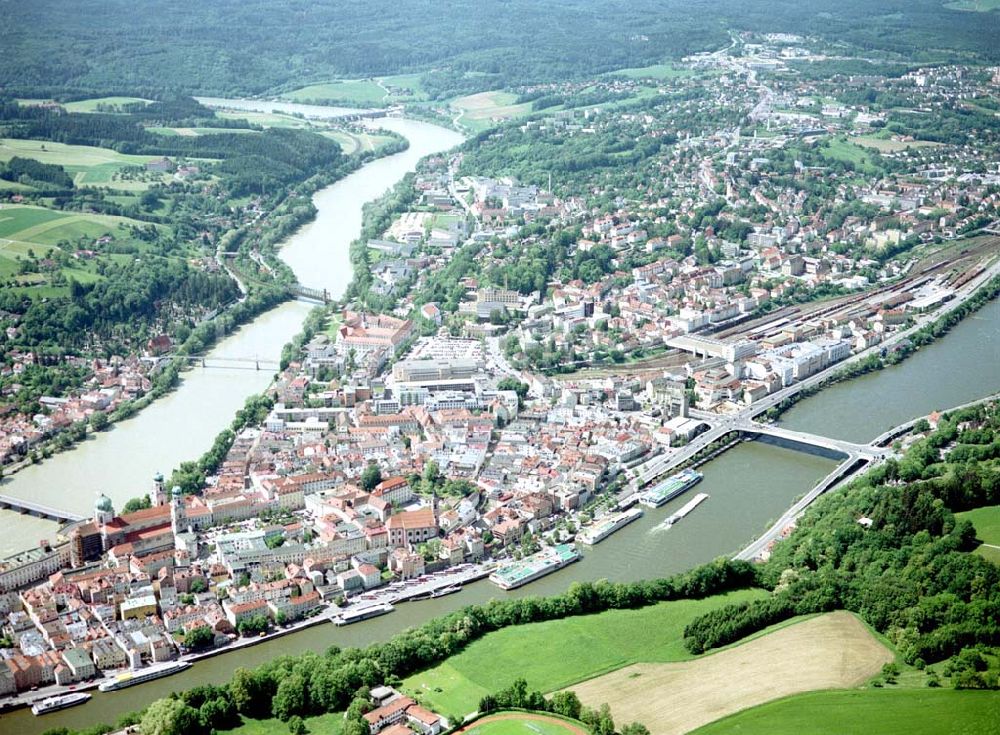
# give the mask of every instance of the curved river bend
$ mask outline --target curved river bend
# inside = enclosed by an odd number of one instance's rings
[[[89,438],[78,447],[20,471],[4,481],[0,492],[85,515],[91,514],[96,493],[105,492],[119,509],[130,498],[146,493],[156,472],[168,473],[183,461],[199,457],[211,444],[218,432],[225,428],[249,395],[262,391],[274,377],[270,372],[241,369],[198,367],[184,373],[179,387],[132,418]],[[329,289],[334,298],[341,296],[352,278],[348,244],[360,234],[363,205],[396,184],[424,156],[452,148],[463,140],[456,132],[422,122],[398,119],[383,119],[376,124],[406,136],[411,143],[407,151],[374,161],[313,196],[318,217],[295,233],[282,248],[281,255],[306,285]],[[297,332],[312,306],[289,301],[264,314],[218,343],[207,357],[278,359],[283,345]],[[0,511],[0,557],[37,545],[40,538],[53,538],[57,524],[9,511]]]

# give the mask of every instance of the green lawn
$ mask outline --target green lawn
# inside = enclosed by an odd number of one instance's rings
[[[997,506],[990,506],[955,514],[959,520],[969,520],[976,529],[977,537],[984,543],[974,552],[995,563],[1000,564],[1000,505]]]
[[[264,720],[243,719],[243,723],[240,727],[225,731],[231,735],[287,735],[289,731],[287,723],[275,718]],[[315,717],[304,718],[308,732],[314,735],[339,735],[343,727],[343,713],[329,713]]]
[[[473,711],[483,695],[509,685],[518,677],[524,677],[532,689],[552,691],[635,662],[665,662],[686,660],[693,657],[683,648],[683,629],[691,619],[709,610],[726,604],[766,596],[763,591],[749,590],[703,600],[684,600],[662,603],[637,610],[616,610],[597,614],[511,627],[489,634],[438,666],[407,678],[403,684],[405,691],[420,696],[431,708],[444,713],[461,713]]]
[[[873,173],[877,171],[876,167],[870,162],[879,154],[841,138],[834,138],[827,141],[821,146],[820,151],[824,156],[854,164],[857,170],[864,173]]]
[[[150,100],[134,97],[113,96],[100,98],[88,99],[63,104],[67,111],[72,112],[81,112],[85,113],[96,112],[99,104],[110,105],[120,107],[127,104],[136,103],[149,103]]]
[[[876,733],[884,735],[996,735],[1000,721],[1000,695],[994,692],[939,690],[900,690],[896,691],[871,689],[855,691],[831,691],[802,694],[751,708],[693,731],[698,735],[828,735],[832,733],[843,735]]]

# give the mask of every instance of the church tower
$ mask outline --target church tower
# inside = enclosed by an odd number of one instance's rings
[[[153,479],[153,483],[150,494],[151,505],[154,507],[159,507],[168,503],[168,497],[165,488],[163,473],[157,473]]]
[[[184,504],[182,492],[179,486],[174,486],[171,492],[171,519],[172,529],[175,536],[187,530],[187,524]]]

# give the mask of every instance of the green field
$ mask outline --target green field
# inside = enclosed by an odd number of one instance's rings
[[[977,537],[984,543],[974,552],[993,562],[1000,564],[1000,506],[989,506],[969,511],[955,514],[959,520],[969,520],[975,526]]]
[[[877,168],[871,164],[872,157],[877,154],[842,138],[835,138],[824,142],[820,149],[821,153],[826,157],[852,163],[860,171],[866,173],[877,173]]]
[[[120,170],[128,166],[140,166],[157,157],[151,156],[122,154],[110,149],[88,146],[70,145],[46,141],[2,138],[0,142],[0,161],[7,161],[14,157],[30,158],[46,164],[61,165],[72,175],[76,186],[104,186],[126,190],[144,190],[154,182],[170,180],[169,174],[155,173],[145,174],[135,181],[123,181],[117,175]]]
[[[360,105],[382,105],[387,93],[373,80],[343,80],[333,82],[310,85],[285,94],[284,98],[298,102],[305,102],[311,100],[332,100]]]
[[[1000,721],[1000,695],[994,692],[939,690],[872,690],[830,691],[797,695],[749,709],[695,730],[696,735],[828,735],[833,732],[839,735],[878,733],[884,735],[996,735]]]
[[[597,614],[511,627],[489,634],[438,666],[404,680],[404,690],[418,696],[438,712],[471,712],[483,695],[509,685],[518,677],[524,677],[532,689],[552,691],[635,662],[666,662],[686,660],[692,658],[683,645],[683,629],[691,619],[709,610],[726,604],[766,596],[763,591],[749,590],[703,600],[682,600],[664,603],[636,610],[615,610]]]
[[[149,246],[132,240],[130,225],[145,226],[145,223],[123,217],[55,211],[39,207],[16,205],[1,205],[0,210],[0,279],[16,278],[16,284],[33,297],[49,297],[65,293],[66,286],[51,286],[47,275],[40,273],[19,274],[19,260],[29,260],[33,251],[35,257],[42,258],[50,248],[59,249],[58,242],[67,241],[71,244],[67,249],[70,253],[80,246],[90,248],[96,239],[108,233],[120,241],[127,240],[141,248]],[[99,279],[96,260],[73,260],[61,269],[63,275],[88,284]],[[114,260],[128,260],[135,256],[123,254],[102,257]]]
[[[476,131],[487,129],[500,121],[522,117],[531,113],[533,105],[529,102],[520,104],[516,104],[517,95],[507,92],[497,91],[479,93],[457,98],[451,101],[450,106],[460,112],[459,123]]]
[[[340,145],[344,153],[348,155],[358,152],[371,151],[391,141],[389,137],[360,132],[350,132],[342,130],[329,130],[321,132],[321,134],[334,140]]]
[[[88,99],[63,104],[67,111],[72,112],[84,113],[97,112],[98,105],[109,105],[119,107],[127,104],[138,103],[149,103],[150,100],[134,97],[113,96],[100,98]]]
[[[689,69],[675,67],[671,64],[659,64],[651,66],[638,68],[627,68],[608,73],[606,76],[622,76],[634,79],[645,79],[666,80],[694,75],[694,71]]]
[[[217,117],[227,119],[244,120],[252,124],[268,127],[307,128],[313,126],[311,122],[303,119],[281,113],[242,111],[225,111],[221,110],[216,112]]]
[[[105,234],[113,234],[120,239],[131,225],[143,226],[147,224],[124,217],[94,214],[70,213],[23,205],[5,205],[0,208],[0,239],[7,241],[3,244],[8,248],[18,245],[27,246],[53,246],[62,240],[74,240],[81,237],[96,239]]]
[[[286,99],[298,102],[329,100],[360,106],[368,106],[426,100],[427,97],[420,83],[420,74],[407,74],[371,79],[349,80],[338,80],[306,86],[281,95]]]
[[[231,735],[287,735],[289,731],[287,723],[275,718],[264,720],[245,719],[240,727],[225,731]],[[339,735],[343,727],[343,713],[337,712],[304,719],[308,732],[314,735]]]

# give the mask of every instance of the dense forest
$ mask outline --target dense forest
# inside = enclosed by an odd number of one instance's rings
[[[98,0],[17,2],[5,0],[0,31],[0,88],[24,94],[123,90],[132,93],[169,90],[229,95],[254,94],[318,80],[423,71],[423,87],[439,98],[467,92],[544,81],[580,78],[620,68],[640,66],[728,44],[726,29],[810,34],[851,43],[868,50],[940,58],[970,51],[996,60],[997,15],[950,11],[940,0],[816,0],[806,3],[789,0],[558,0],[543,3],[527,0],[483,3],[473,0],[440,0],[319,2],[307,0],[229,0],[181,4],[160,0],[138,4],[124,0]]]

